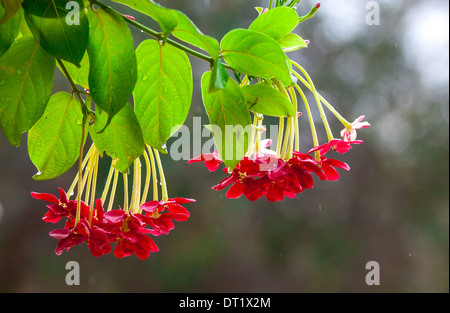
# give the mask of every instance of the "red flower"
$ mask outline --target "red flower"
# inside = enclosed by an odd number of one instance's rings
[[[152,226],[155,232],[155,235],[168,234],[170,230],[174,229],[174,224],[172,220],[179,221],[186,221],[190,215],[187,209],[182,206],[182,204],[193,202],[195,202],[195,199],[183,198],[170,198],[166,201],[150,201],[142,205],[141,209],[147,213],[145,216],[145,220],[147,224]]]
[[[145,216],[141,214],[134,214],[131,212],[126,213],[124,210],[112,210],[104,214],[104,224],[108,225],[104,227],[111,235],[115,235],[117,242],[116,247],[114,251],[114,255],[119,258],[125,257],[135,253],[137,257],[143,260],[149,257],[150,252],[156,252],[160,250],[150,237],[145,234],[152,233],[152,230],[144,228],[147,224],[145,221]]]
[[[323,156],[322,155],[320,162],[318,163],[323,171],[323,176],[319,176],[321,180],[337,180],[340,178],[339,174],[335,168],[340,168],[348,171],[350,169],[349,165],[341,161],[333,159],[329,159]]]
[[[66,193],[63,189],[59,188],[59,199],[51,194],[42,193],[38,193],[32,192],[31,194],[35,199],[44,200],[53,204],[47,205],[48,211],[44,216],[43,220],[48,223],[57,223],[63,216],[68,218],[68,223],[73,222],[76,216],[77,206],[77,202],[73,200],[68,200]],[[83,202],[81,202],[81,212],[80,216],[83,218],[87,218],[89,214],[89,207]]]
[[[69,251],[71,247],[82,243],[86,241],[90,234],[90,228],[88,224],[87,220],[83,219],[78,222],[75,227],[71,229],[69,228],[59,229],[51,231],[49,235],[59,240],[55,251],[57,255],[61,255],[64,250]]]
[[[223,162],[218,153],[218,151],[214,151],[213,153],[208,153],[202,154],[199,156],[188,161],[188,163],[204,162],[205,165],[210,172],[216,171],[220,165]]]
[[[218,184],[212,187],[212,189],[221,190],[231,185],[226,194],[227,198],[238,198],[243,194],[251,201],[255,200],[262,196],[258,184],[255,180],[255,178],[264,176],[266,173],[260,171],[260,163],[248,158],[245,158],[239,162],[230,175],[224,179]]]
[[[321,156],[325,155],[330,149],[332,149],[337,152],[342,154],[345,153],[352,148],[350,144],[360,144],[364,141],[359,140],[353,141],[347,141],[340,139],[334,139],[329,142],[325,144],[315,147],[308,151],[308,153],[319,151]]]

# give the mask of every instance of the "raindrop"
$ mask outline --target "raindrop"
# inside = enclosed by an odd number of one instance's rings
[[[148,80],[148,76],[146,75],[144,75],[142,79],[143,81],[147,81]]]
[[[6,79],[2,79],[0,82],[0,86],[2,86],[6,84]]]
[[[22,75],[23,74],[23,70],[22,69],[18,69],[16,72],[17,75]]]

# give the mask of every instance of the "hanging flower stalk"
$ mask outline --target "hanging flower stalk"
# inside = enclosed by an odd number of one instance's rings
[[[48,223],[58,223],[61,219],[65,220],[64,228],[51,231],[49,235],[58,240],[56,254],[60,255],[64,250],[68,251],[73,246],[86,243],[94,256],[100,256],[110,253],[113,248],[111,244],[115,244],[114,255],[120,258],[134,254],[142,260],[146,259],[151,253],[159,250],[152,237],[169,234],[174,228],[173,220],[179,222],[188,220],[190,214],[182,205],[196,200],[185,198],[169,198],[163,168],[158,151],[147,145],[142,158],[135,159],[132,166],[132,173],[121,173],[111,165],[107,179],[100,197],[96,198],[98,169],[100,154],[93,143],[83,160],[81,175],[77,175],[67,193],[63,189],[59,188],[59,198],[49,194],[31,193],[34,198],[49,202],[48,210],[42,219]],[[119,206],[115,208],[116,194],[120,177],[123,185],[124,196]],[[77,184],[79,188],[77,198],[84,196],[84,200],[69,200]],[[153,184],[153,201],[147,201],[148,191]],[[161,189],[163,199],[159,200],[159,189]],[[128,192],[131,184],[131,194]]]
[[[315,15],[321,4],[314,5],[306,16],[299,16],[296,7],[300,0],[270,0],[266,8],[258,7],[256,17],[249,27],[230,30],[220,41],[202,33],[184,13],[164,7],[152,1],[119,1],[155,20],[159,24],[160,32],[141,24],[134,16],[125,15],[97,0],[77,1],[77,12],[69,12],[53,0],[23,0],[7,6],[1,1],[2,17],[0,23],[5,40],[0,53],[0,127],[11,144],[19,147],[23,133],[27,132],[28,154],[39,172],[32,177],[37,180],[49,180],[66,173],[78,160],[78,173],[68,190],[59,187],[59,195],[32,192],[34,198],[49,202],[43,220],[48,223],[63,222],[64,226],[49,233],[58,240],[56,251],[57,255],[85,242],[94,256],[101,256],[113,251],[116,258],[134,254],[142,260],[159,250],[154,240],[157,236],[169,234],[177,222],[186,221],[190,214],[183,206],[195,200],[169,196],[160,153],[167,153],[166,141],[184,124],[190,109],[193,93],[193,72],[188,55],[207,62],[209,70],[202,75],[201,88],[203,102],[217,150],[194,158],[188,163],[203,162],[212,173],[222,166],[227,176],[212,188],[219,191],[228,188],[226,196],[233,199],[243,196],[252,201],[265,197],[268,201],[282,201],[285,197],[291,198],[314,186],[314,179],[339,180],[339,171],[351,169],[346,163],[331,157],[332,152],[343,154],[362,141],[357,139],[357,130],[371,126],[361,116],[350,123],[318,93],[312,79],[302,66],[288,57],[288,53],[308,47],[310,43],[294,32],[297,26]],[[63,73],[73,91],[52,94],[53,77],[56,67]],[[305,90],[311,90],[327,139],[320,139]],[[312,145],[300,142],[299,121],[300,116],[306,116],[310,125]],[[278,117],[278,136],[271,140],[264,139],[267,116]],[[326,109],[344,125],[339,138],[335,138],[327,118]],[[106,183],[99,176],[99,163],[105,154],[112,159]],[[129,26],[151,36],[136,47]],[[84,148],[89,136],[93,143],[84,156]]]

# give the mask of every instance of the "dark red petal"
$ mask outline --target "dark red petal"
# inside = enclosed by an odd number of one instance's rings
[[[230,187],[226,193],[226,197],[232,199],[239,198],[242,194],[242,185],[240,181],[237,181]]]
[[[278,185],[280,184],[272,183],[267,190],[266,199],[272,202],[281,201],[284,199],[284,190]]]
[[[31,192],[31,196],[36,199],[41,200],[43,200],[51,203],[58,204],[59,204],[59,200],[53,195],[52,194],[42,193]]]
[[[243,185],[242,191],[245,197],[250,201],[254,201],[260,198],[263,194],[264,193],[260,190],[259,181],[251,178],[247,178],[249,179],[246,179]]]
[[[140,208],[144,211],[150,213],[152,213],[156,211],[160,205],[159,201],[150,201],[143,204],[142,204]]]
[[[216,171],[219,167],[221,162],[220,162],[216,160],[208,160],[210,161],[205,161],[204,163],[207,169],[211,172],[212,172]]]
[[[105,219],[107,223],[115,224],[118,224],[123,223],[124,218],[126,214],[123,210],[118,209],[114,209],[114,210],[109,211],[104,214],[104,221]]]
[[[67,203],[68,201],[67,196],[65,192],[62,188],[58,188],[60,196],[59,202],[60,201],[62,203]]]
[[[221,190],[228,186],[229,185],[239,180],[238,175],[233,173],[233,174],[225,178],[218,184],[210,188],[217,190]]]
[[[337,180],[340,178],[339,174],[333,167],[328,165],[328,164],[325,163],[321,165],[327,180],[334,181],[332,180]]]
[[[331,166],[340,168],[349,171],[347,170],[351,170],[350,169],[349,165],[344,162],[340,161],[341,160],[331,159],[327,159],[325,163]]]
[[[63,228],[65,229],[57,229],[50,232],[50,233],[48,234],[56,239],[62,239],[67,238],[72,231],[70,230],[72,229]]]
[[[195,199],[185,198],[178,197],[176,198],[172,198],[168,200],[172,200],[176,202],[174,203],[181,204],[195,202],[197,201]]]

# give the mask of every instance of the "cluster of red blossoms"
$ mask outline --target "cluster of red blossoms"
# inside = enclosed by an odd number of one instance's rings
[[[97,199],[95,209],[90,207],[81,201],[80,209],[77,218],[77,201],[68,199],[66,193],[59,188],[59,199],[52,194],[40,193],[30,193],[34,198],[49,202],[48,210],[42,219],[48,223],[58,223],[62,218],[66,219],[64,228],[51,231],[49,235],[58,240],[55,254],[60,255],[64,250],[69,251],[71,247],[86,242],[92,254],[98,257],[110,253],[113,248],[112,243],[116,243],[114,253],[116,257],[121,258],[134,254],[142,260],[148,258],[151,252],[157,252],[159,249],[150,236],[167,235],[174,227],[173,221],[186,221],[189,217],[189,212],[181,205],[196,200],[184,198],[173,198],[166,201],[152,201],[145,203],[141,206],[142,213],[125,212],[121,209],[113,209],[105,213],[101,199]]]
[[[325,156],[331,149],[342,154],[351,149],[351,144],[361,144],[362,140],[346,141],[339,139],[334,139],[327,143],[316,147],[305,153],[294,151],[292,158],[286,160],[269,155],[257,156],[252,158],[246,157],[240,161],[230,174],[226,168],[222,169],[229,175],[211,189],[220,190],[230,186],[226,193],[226,198],[238,198],[244,195],[248,200],[253,201],[265,196],[267,200],[272,202],[281,201],[286,197],[293,199],[295,195],[301,193],[303,190],[313,188],[314,183],[312,173],[318,176],[319,180],[338,180],[340,177],[336,168],[347,170],[351,168],[345,163],[335,159],[330,159]],[[188,163],[203,162],[210,172],[216,171],[223,162],[216,151],[212,153],[206,153],[188,161]],[[320,156],[320,161],[308,154],[319,150]]]

